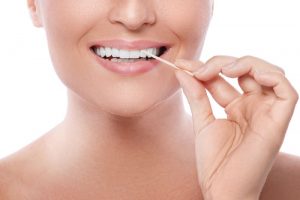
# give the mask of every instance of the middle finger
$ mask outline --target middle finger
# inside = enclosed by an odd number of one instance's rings
[[[241,96],[241,94],[230,84],[224,79],[220,76],[218,74],[218,76],[208,81],[204,82],[203,83],[205,87],[210,93],[214,99],[218,104],[224,108],[237,98]]]

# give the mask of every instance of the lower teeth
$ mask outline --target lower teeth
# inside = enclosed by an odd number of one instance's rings
[[[109,61],[116,62],[129,62],[129,63],[138,61],[149,60],[149,59],[142,58],[136,59],[124,59],[120,58],[122,59],[117,58],[113,58]]]

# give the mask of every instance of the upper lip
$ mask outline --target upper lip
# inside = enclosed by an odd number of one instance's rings
[[[127,50],[140,50],[150,48],[155,48],[164,47],[168,48],[172,45],[170,43],[166,42],[155,41],[145,40],[140,40],[130,41],[121,39],[117,39],[115,40],[101,40],[90,43],[89,47],[108,47]]]

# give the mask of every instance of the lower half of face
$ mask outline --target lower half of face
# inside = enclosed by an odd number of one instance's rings
[[[200,54],[211,14],[210,0],[165,0],[161,1],[155,0],[144,1],[88,0],[74,3],[74,0],[61,1],[57,0],[44,0],[40,4],[43,22],[47,35],[49,49],[53,64],[58,75],[64,84],[81,98],[107,112],[122,116],[135,116],[145,112],[174,94],[180,88],[173,69],[163,64],[145,57],[139,50],[145,49],[170,61],[180,58],[189,59],[197,59]],[[125,67],[128,71],[129,67],[144,68],[134,73],[122,73],[120,68]]]

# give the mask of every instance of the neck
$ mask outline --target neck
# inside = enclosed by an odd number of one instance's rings
[[[191,116],[185,111],[181,92],[177,92],[172,96],[145,113],[141,116],[127,118],[113,115],[103,112],[95,112],[95,108],[91,108],[82,100],[74,96],[69,96],[69,105],[67,114],[65,119],[62,123],[47,134],[45,136],[40,144],[45,151],[37,151],[44,153],[40,156],[46,160],[36,164],[43,166],[41,173],[51,166],[51,170],[47,171],[47,176],[56,181],[54,185],[61,184],[74,186],[76,189],[78,183],[81,191],[99,191],[99,194],[113,194],[116,187],[125,188],[135,187],[141,194],[145,195],[147,189],[160,190],[157,195],[161,196],[167,193],[171,194],[179,188],[184,187],[186,191],[183,195],[190,195],[191,189],[193,194],[199,192],[196,170],[194,143],[194,137]],[[101,183],[106,183],[104,188]],[[134,195],[126,193],[126,195]]]
[[[137,140],[142,140],[146,138],[152,140],[162,140],[166,142],[169,138],[173,138],[179,136],[175,134],[185,134],[178,129],[183,128],[190,124],[191,116],[185,111],[182,94],[179,89],[175,94],[170,97],[159,104],[152,107],[144,112],[134,116],[126,117],[115,115],[96,108],[75,94],[70,91],[68,93],[68,109],[64,122],[67,128],[82,134],[80,137],[86,137],[101,138],[101,140],[107,139],[111,140],[120,139]]]
[[[159,162],[167,158],[176,160],[176,162],[180,161],[192,160],[194,148],[193,144],[194,138],[191,116],[185,111],[182,93],[179,91],[153,108],[138,116],[130,117],[117,116],[106,112],[102,112],[96,109],[80,98],[73,93],[69,92],[69,100],[67,113],[65,119],[50,136],[49,145],[51,148],[51,154],[58,152],[65,152],[62,159],[55,156],[56,162],[81,163],[81,167],[103,167],[105,162],[110,167],[114,163],[120,161],[120,165],[136,162],[144,163],[146,159],[155,162]]]

